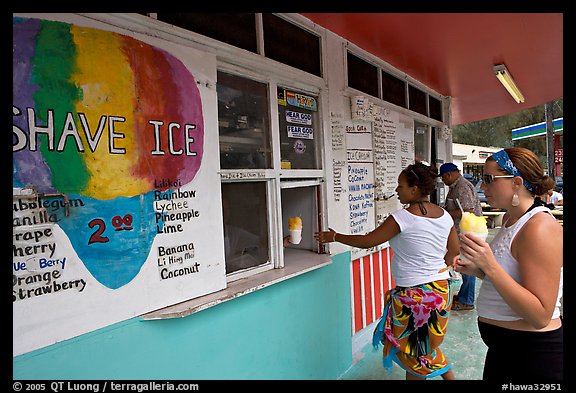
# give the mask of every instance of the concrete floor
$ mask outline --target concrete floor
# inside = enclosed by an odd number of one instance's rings
[[[456,378],[462,380],[481,380],[485,354],[487,349],[480,337],[477,325],[477,314],[475,310],[451,312],[448,327],[448,332],[440,347],[451,365]],[[382,347],[375,351],[371,345],[372,333],[376,324],[372,324],[356,334],[353,339],[353,366],[339,379],[344,380],[405,380],[405,371],[395,364],[391,372],[387,372],[382,365]],[[454,293],[456,293],[462,281],[455,281],[453,285]],[[478,292],[480,282],[478,279],[475,292]],[[432,379],[442,380],[440,376]]]

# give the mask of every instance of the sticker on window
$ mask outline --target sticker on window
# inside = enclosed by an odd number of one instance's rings
[[[313,139],[313,128],[309,127],[292,126],[288,125],[290,126],[287,126],[288,136],[290,138],[309,139]]]
[[[317,111],[317,107],[316,98],[308,96],[292,92],[286,91],[286,100],[288,104],[313,111]]]
[[[286,118],[286,121],[289,123],[301,124],[306,125],[312,125],[312,115],[307,113],[298,112],[286,110],[285,114]]]
[[[303,154],[305,152],[306,148],[305,142],[299,139],[295,141],[293,145],[293,150],[294,148],[295,153],[299,154]]]
[[[286,98],[286,91],[284,90],[279,90],[277,94],[277,99],[278,105],[285,106],[287,105]]]

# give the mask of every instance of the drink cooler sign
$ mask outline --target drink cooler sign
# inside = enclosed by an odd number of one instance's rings
[[[219,290],[226,287],[218,164],[218,140],[204,139],[206,127],[216,128],[216,97],[215,86],[215,56],[146,36],[144,42],[123,34],[61,22],[13,17],[13,355],[19,355],[163,307]],[[198,82],[194,69],[214,71]]]

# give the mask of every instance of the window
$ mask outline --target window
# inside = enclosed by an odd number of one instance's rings
[[[322,76],[321,70],[320,39],[317,35],[311,33],[281,18],[271,14],[262,14],[263,21],[264,43],[264,56],[302,70],[320,77]]]
[[[258,14],[254,13],[157,13],[157,19],[251,52],[256,53],[290,66],[291,66],[322,78],[321,47],[321,40],[319,36],[282,18],[269,13]],[[263,37],[263,50],[258,48],[259,36]],[[261,31],[257,22],[260,14],[262,18]]]
[[[347,55],[347,64],[348,86],[373,96],[378,97],[378,71],[377,67],[358,57],[348,52]]]
[[[320,226],[318,218],[320,190],[318,185],[309,185],[286,182],[282,185],[281,194],[281,202],[283,222],[283,236],[289,235],[288,219],[294,217],[299,216],[302,221],[302,239],[299,245],[290,245],[284,249],[285,254],[290,253],[293,249],[310,250],[316,251],[318,246],[312,235]]]
[[[421,90],[409,84],[408,90],[409,100],[409,109],[423,115],[428,116],[427,105],[427,94]]]
[[[415,161],[426,161],[430,163],[431,161],[430,151],[431,147],[430,126],[416,121],[414,123],[414,135],[415,157]]]
[[[219,136],[226,270],[229,281],[233,281],[290,264],[294,259],[295,252],[318,252],[318,246],[312,236],[319,227],[318,218],[321,179],[321,123],[319,113],[318,95],[288,87],[278,86],[274,80],[267,84],[219,70],[217,88]],[[283,237],[288,235],[288,217],[301,216],[304,225],[302,241],[299,245],[291,245],[284,251]],[[272,105],[276,105],[278,112],[277,121],[271,121]],[[270,100],[269,91],[276,88],[276,98]],[[279,159],[274,159],[273,152],[279,152]],[[309,257],[300,255],[297,259]]]
[[[318,102],[317,97],[304,93],[281,87],[277,87],[281,158],[282,169],[320,169],[319,144],[321,140],[319,131],[320,127],[320,123],[318,117]]]
[[[157,13],[157,19],[229,44],[252,52],[257,53],[256,17],[254,13]]]
[[[389,102],[402,107],[406,108],[406,83],[392,75],[382,70],[381,74],[382,94],[382,99]]]
[[[432,97],[426,92],[387,71],[380,67],[360,58],[349,51],[347,53],[347,86],[353,88],[369,95],[410,110],[439,121],[443,122],[442,100]]]
[[[431,96],[429,96],[429,105],[430,117],[436,120],[441,121],[443,120],[442,109],[442,101]]]
[[[220,164],[222,169],[236,169],[271,168],[271,156],[269,122],[268,85],[219,71],[217,84],[218,104],[218,118],[220,141]]]
[[[270,263],[270,251],[268,235],[268,220],[267,215],[268,207],[266,191],[266,182],[254,182],[222,183],[222,196],[225,244],[226,272],[227,274],[242,270],[249,269]]]

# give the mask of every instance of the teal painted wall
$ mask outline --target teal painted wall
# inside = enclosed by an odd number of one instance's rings
[[[352,365],[350,294],[350,253],[346,252],[333,257],[333,263],[327,266],[215,306],[184,318],[153,321],[144,321],[136,318],[120,323],[13,358],[13,378],[17,380],[35,379],[56,380],[91,379],[174,379],[197,380],[236,379],[336,379]]]

